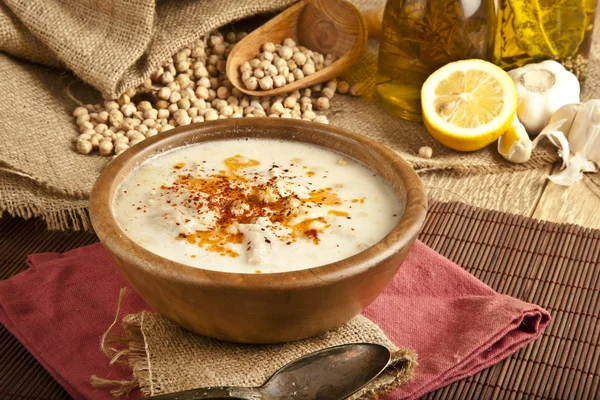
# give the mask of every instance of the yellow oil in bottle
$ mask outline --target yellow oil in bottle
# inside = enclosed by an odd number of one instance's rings
[[[381,104],[388,112],[408,120],[421,121],[420,91],[423,83],[431,73],[449,62],[470,58],[486,58],[489,36],[485,3],[478,0],[388,0],[384,13],[379,55],[376,91]]]
[[[559,61],[579,78],[583,80],[591,43],[597,0],[500,0],[497,5],[497,11],[493,14],[494,20],[490,25],[495,29],[491,37],[492,55],[492,61],[504,69],[508,70],[528,64],[550,59]]]

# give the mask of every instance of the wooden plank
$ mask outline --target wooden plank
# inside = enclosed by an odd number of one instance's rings
[[[448,171],[433,171],[420,173],[428,194],[429,201],[452,202],[450,201],[462,202],[477,207],[506,212],[527,216],[531,216],[535,210],[546,184],[546,176],[550,171],[551,166],[546,170],[538,170],[516,171],[491,174],[459,174]]]
[[[561,166],[555,165],[543,170],[518,171],[493,174],[458,174],[447,171],[433,171],[420,173],[430,200],[443,202],[458,201],[477,207],[517,214],[557,223],[571,223],[594,229],[600,228],[600,193],[600,187],[591,182],[589,177],[571,187],[564,187],[553,183],[546,178],[553,171],[558,171]]]
[[[550,222],[571,223],[595,229],[600,229],[600,190],[591,182],[589,177],[585,177],[583,181],[569,187],[560,186],[548,181],[542,193],[542,195],[534,211],[531,215],[533,218],[550,221]],[[561,166],[556,166],[553,171],[558,171]]]

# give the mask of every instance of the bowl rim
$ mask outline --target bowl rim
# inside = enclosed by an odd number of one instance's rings
[[[211,121],[179,127],[151,137],[132,147],[107,164],[97,179],[91,192],[89,203],[90,218],[94,229],[102,244],[111,254],[151,275],[182,283],[193,284],[200,282],[206,285],[225,288],[276,290],[292,290],[306,288],[308,279],[311,287],[324,286],[367,271],[413,243],[424,222],[427,209],[427,198],[423,184],[411,165],[389,148],[363,135],[336,127],[310,121],[268,118],[252,119],[241,118]],[[183,137],[206,134],[218,135],[236,130],[266,127],[296,127],[300,131],[316,131],[359,143],[386,160],[399,176],[405,188],[406,203],[400,220],[386,236],[370,247],[352,256],[335,262],[301,270],[260,274],[217,271],[191,266],[168,259],[146,249],[129,238],[118,225],[112,213],[113,188],[117,188],[120,183],[116,178],[122,168],[139,164],[154,155],[158,149],[170,149],[173,142],[179,141]],[[313,143],[293,137],[289,140],[309,144]],[[197,142],[192,140],[188,143],[176,144],[174,148]],[[344,154],[342,151],[320,146],[332,151]],[[227,140],[215,138],[206,141]],[[287,279],[280,279],[284,274]]]

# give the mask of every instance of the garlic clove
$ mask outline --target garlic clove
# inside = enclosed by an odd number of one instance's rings
[[[530,158],[532,150],[532,143],[523,124],[515,116],[507,131],[498,139],[498,151],[505,159],[514,163],[526,163]]]
[[[571,186],[579,181],[583,178],[583,165],[588,162],[582,156],[576,155],[577,156],[571,157],[567,167],[558,173],[548,177],[551,181],[557,184],[564,186]]]
[[[585,157],[589,160],[594,162],[600,160],[600,125],[594,125],[588,129],[590,134],[584,152],[587,156]]]
[[[534,134],[540,132],[546,125],[552,114],[547,111],[544,96],[538,93],[530,93],[527,90],[517,87],[517,95],[518,97],[516,114],[520,119],[522,115],[524,120],[522,124],[526,127],[526,131]],[[527,98],[527,101],[522,100],[523,96]],[[528,95],[522,93],[529,93]]]
[[[584,103],[566,105],[558,109],[552,116],[550,124],[544,128],[540,134],[533,142],[533,149],[543,138],[548,138],[552,144],[559,148],[558,152],[563,161],[563,170],[549,177],[550,180],[558,184],[568,186],[572,185],[583,178],[583,172],[600,172],[600,100],[591,100]]]
[[[572,155],[570,143],[565,134],[560,129],[564,126],[568,126],[567,119],[563,118],[548,125],[533,142],[534,149],[540,141],[546,137],[556,146],[559,148],[559,154],[563,160],[562,171],[548,177],[554,183],[564,186],[571,186],[582,179],[584,170],[590,167],[588,161],[579,154]]]
[[[574,104],[569,104],[562,107],[555,112],[550,119],[550,123],[553,123],[559,120],[566,120],[557,130],[564,132],[570,132],[573,122],[578,112],[584,108],[584,105],[580,103]]]
[[[576,154],[585,154],[587,160],[600,160],[600,101],[589,101],[583,104],[583,108],[577,115],[567,137],[571,146],[571,153]]]
[[[559,154],[563,160],[562,168],[566,168],[569,164],[570,146],[566,136],[560,129],[564,126],[568,125],[567,123],[567,119],[563,118],[563,119],[558,120],[551,123],[543,129],[541,133],[537,136],[533,142],[532,146],[533,150],[543,138],[548,138],[553,145],[559,148]]]
[[[588,135],[589,133],[587,128],[591,121],[592,108],[585,103],[584,106],[577,114],[570,129],[565,132],[571,146],[571,153],[576,154],[584,150],[588,141]]]
[[[600,102],[593,103],[589,102],[584,103],[588,108],[587,110],[588,120],[583,132],[576,134],[576,131],[573,131],[573,135],[569,136],[569,143],[571,143],[571,151],[572,153],[585,155],[585,159],[593,162],[600,160]]]

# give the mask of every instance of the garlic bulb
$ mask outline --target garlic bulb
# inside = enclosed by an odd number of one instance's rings
[[[532,143],[523,125],[515,115],[513,121],[506,132],[498,139],[498,151],[505,159],[514,163],[526,163],[530,158],[532,150]]]
[[[583,178],[583,172],[598,172],[600,160],[600,100],[591,100],[584,103],[571,104],[563,106],[554,113],[549,124],[533,142],[533,148],[546,136],[559,150],[559,154],[563,160],[563,171],[549,177],[554,182],[561,185],[570,186]]]
[[[508,72],[515,83],[517,94],[517,116],[530,135],[536,135],[548,124],[553,113],[564,105],[580,102],[580,85],[575,75],[568,71],[559,63],[555,61],[548,60],[540,63],[526,65]]]

